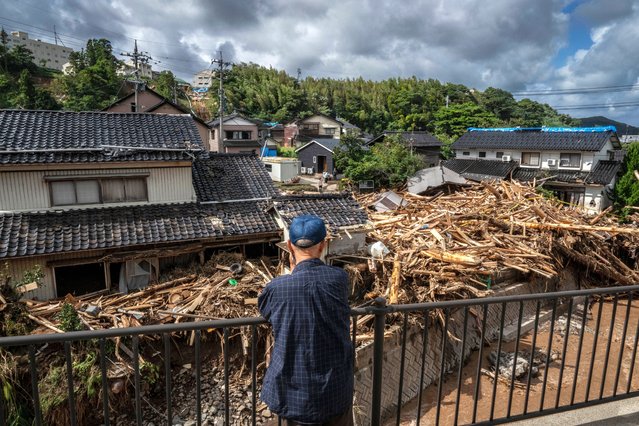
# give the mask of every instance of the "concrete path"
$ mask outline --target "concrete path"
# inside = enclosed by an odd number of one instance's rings
[[[587,425],[592,426],[635,425],[639,425],[639,397],[608,403],[602,404],[558,414],[546,416],[510,423],[517,426],[532,426],[547,425],[552,426],[556,425],[560,426]]]

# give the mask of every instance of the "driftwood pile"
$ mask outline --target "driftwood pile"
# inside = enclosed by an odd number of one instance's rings
[[[376,295],[386,295],[391,303],[410,303],[441,299],[451,299],[479,297],[487,294],[496,278],[508,271],[516,271],[521,274],[554,280],[569,263],[577,264],[587,278],[595,278],[598,285],[626,285],[639,283],[638,261],[639,229],[636,225],[620,225],[617,219],[609,215],[610,208],[595,216],[589,215],[578,209],[538,194],[533,186],[512,182],[493,182],[474,185],[450,194],[438,193],[429,197],[403,193],[399,194],[409,203],[404,207],[382,213],[370,212],[374,229],[369,237],[384,243],[390,253],[374,262],[381,265],[383,271],[376,281]],[[358,198],[362,206],[372,206],[378,198],[374,193]]]
[[[188,269],[182,268],[175,269],[162,283],[150,285],[142,290],[128,294],[114,293],[75,297],[69,295],[63,299],[41,302],[28,300],[24,301],[29,309],[29,318],[41,326],[43,332],[63,332],[59,327],[59,314],[64,304],[69,303],[73,305],[85,327],[92,330],[110,328],[118,328],[193,321],[258,316],[257,297],[262,288],[272,279],[271,267],[261,260],[252,261],[244,260],[240,254],[224,254],[214,257],[205,264],[197,274]]]

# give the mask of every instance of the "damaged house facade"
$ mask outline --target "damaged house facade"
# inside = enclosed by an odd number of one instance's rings
[[[27,272],[40,268],[43,274],[39,283],[25,283],[19,288],[27,299],[47,300],[72,294],[77,296],[107,290],[126,292],[154,283],[163,272],[177,264],[199,259],[202,263],[217,249],[230,249],[260,255],[267,247],[276,251],[292,218],[300,214],[316,214],[326,220],[331,230],[330,254],[353,253],[363,248],[368,219],[364,210],[348,194],[284,196],[275,188],[264,165],[256,155],[236,153],[208,153],[203,145],[191,116],[144,113],[73,112],[1,110],[0,118],[0,271],[18,283]]]
[[[40,266],[44,274],[39,285],[24,288],[26,298],[46,300],[70,293],[78,295],[111,289],[125,291],[141,287],[157,279],[163,268],[185,254],[205,256],[207,250],[217,247],[281,240],[281,231],[272,215],[265,210],[259,199],[269,199],[275,191],[266,171],[250,182],[263,181],[263,186],[237,184],[243,175],[237,172],[237,160],[222,160],[234,164],[235,179],[230,183],[229,168],[218,167],[215,159],[206,152],[193,119],[188,115],[172,115],[140,113],[71,112],[2,110],[0,116],[0,264],[14,280],[20,280],[24,273]],[[208,184],[200,181],[203,172],[216,188],[207,192]]]
[[[594,213],[602,211],[611,204],[610,193],[614,187],[623,157],[620,142],[614,126],[584,128],[499,128],[493,129],[471,128],[452,145],[457,158],[442,162],[442,166],[469,180],[488,180],[511,179],[542,184],[544,188],[553,192],[559,200]]]

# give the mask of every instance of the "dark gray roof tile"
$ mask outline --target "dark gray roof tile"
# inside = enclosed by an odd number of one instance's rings
[[[610,184],[621,168],[621,162],[617,161],[600,160],[590,172],[551,169],[517,168],[513,173],[513,179],[521,181],[528,182],[541,179],[550,178],[549,181],[572,183],[580,183],[606,185]]]
[[[206,158],[201,158],[195,161],[192,168],[193,184],[199,202],[255,199],[256,198],[271,198],[277,195],[278,193],[264,165],[257,156],[248,154],[211,154]]]
[[[544,131],[536,129],[522,129],[506,131],[481,129],[468,131],[452,144],[452,149],[484,149],[505,150],[509,149],[524,150],[546,150],[597,151],[601,150],[609,140],[612,140],[615,147],[620,148],[616,133],[610,130],[606,131]]]
[[[161,205],[150,205],[58,211],[0,214],[0,258],[70,252],[97,249],[122,248],[153,244],[213,239],[264,233],[276,235],[279,231],[277,223],[267,211],[268,203],[253,201],[211,205],[200,205],[193,203]]]
[[[385,131],[368,142],[369,145],[382,140],[387,136],[394,135],[400,135],[402,141],[408,145],[415,147],[442,147],[442,142],[427,131],[413,131],[409,132],[397,131]]]
[[[514,161],[505,162],[493,160],[469,159],[452,159],[441,162],[443,166],[459,174],[468,179],[477,181],[495,179],[504,179],[509,177],[511,172],[517,167],[518,163]]]
[[[176,115],[141,113],[73,112],[18,110],[0,110],[0,164],[56,163],[67,162],[146,161],[168,160],[172,161],[191,158],[183,151],[199,151],[204,149],[195,123],[189,115]]]
[[[346,193],[340,194],[296,195],[278,197],[274,201],[274,205],[276,210],[288,226],[295,217],[307,214],[312,214],[322,218],[329,227],[336,228],[347,226],[365,225],[368,221],[368,217],[365,211],[353,198],[350,194]]]

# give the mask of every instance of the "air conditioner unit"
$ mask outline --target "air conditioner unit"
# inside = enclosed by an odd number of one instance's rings
[[[511,156],[509,155],[502,155],[501,159],[502,159],[503,162],[507,162],[511,161]]]
[[[306,174],[306,167],[301,167],[300,169],[300,173],[302,174]]]
[[[555,159],[548,159],[547,161],[548,167],[556,167],[557,165],[557,160]]]
[[[312,167],[308,167],[307,170],[307,174],[310,175],[314,174],[314,171]]]

